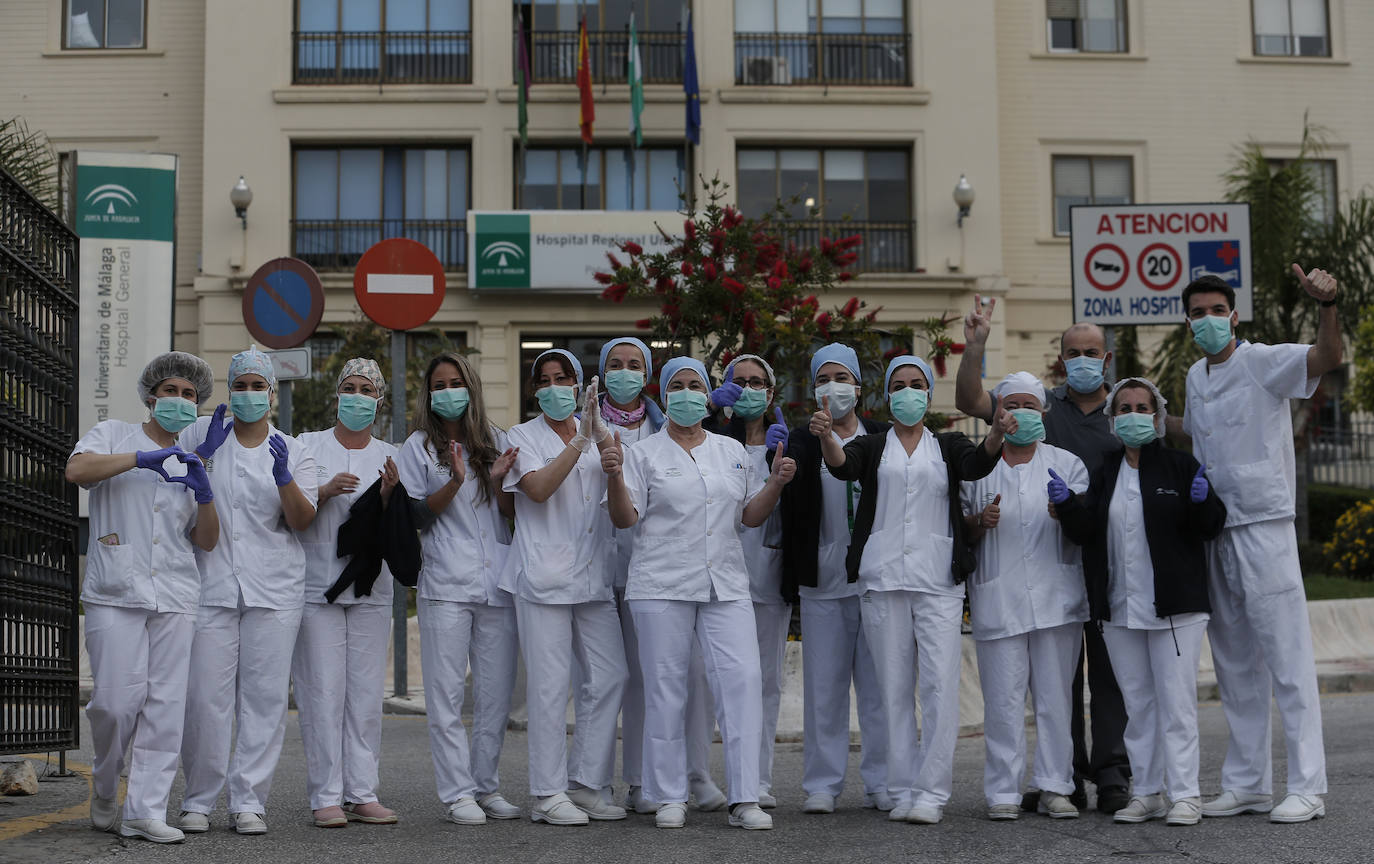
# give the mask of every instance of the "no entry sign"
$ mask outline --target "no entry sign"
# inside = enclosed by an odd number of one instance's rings
[[[321,319],[324,308],[324,294],[321,281],[312,267],[297,259],[284,257],[268,261],[256,270],[245,286],[242,302],[242,314],[246,327],[258,343],[273,349],[288,349],[302,344],[313,334]]]
[[[1236,307],[1243,322],[1253,316],[1250,254],[1249,204],[1220,204],[1084,205],[1071,207],[1071,248],[1074,321],[1104,324],[1174,324],[1186,318],[1180,295],[1187,283],[1205,274],[1217,275],[1236,290]]]
[[[432,251],[419,242],[404,238],[390,238],[373,245],[361,258],[355,270],[354,281],[355,296],[362,311],[377,324],[392,330],[409,330],[427,323],[438,310],[444,298],[446,283],[442,264]]]

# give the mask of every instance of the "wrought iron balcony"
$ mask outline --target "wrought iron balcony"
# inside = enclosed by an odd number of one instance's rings
[[[472,79],[471,56],[471,35],[468,31],[302,32],[293,32],[294,52],[293,82],[297,84],[361,84],[470,83]]]
[[[862,236],[862,243],[853,249],[859,259],[848,270],[855,272],[882,273],[899,273],[914,272],[916,266],[915,233],[916,221],[794,220],[775,223],[781,234],[789,241],[798,245],[818,246],[823,237],[832,241],[854,235]]]
[[[403,237],[422,243],[436,255],[448,271],[466,270],[467,256],[466,220],[379,219],[375,220],[291,220],[292,254],[318,270],[327,271],[352,269],[371,246],[384,239]]]
[[[823,85],[846,86],[906,86],[911,84],[909,57],[910,34],[843,34],[778,32],[752,33],[736,32],[735,37],[735,84],[754,86]]]
[[[528,34],[531,83],[576,83],[579,33],[575,31],[535,31]],[[645,84],[676,84],[682,81],[683,51],[685,36],[682,31],[650,31],[637,33],[642,79]],[[589,31],[588,38],[593,82],[597,84],[624,84],[628,82],[629,30],[619,31]],[[518,45],[513,55],[516,66],[513,74],[518,75]]]

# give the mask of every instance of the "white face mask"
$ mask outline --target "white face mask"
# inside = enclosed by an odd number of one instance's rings
[[[814,392],[818,406],[822,397],[828,397],[828,408],[832,417],[837,419],[848,415],[854,409],[857,399],[857,387],[852,383],[831,381],[816,387]]]

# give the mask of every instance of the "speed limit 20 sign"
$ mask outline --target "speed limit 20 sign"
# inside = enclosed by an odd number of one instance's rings
[[[1204,274],[1216,275],[1236,290],[1236,307],[1243,322],[1253,318],[1250,254],[1249,205],[1221,204],[1085,205],[1071,207],[1071,248],[1074,321],[1104,324],[1139,324],[1176,323],[1186,317],[1180,300],[1183,287]]]

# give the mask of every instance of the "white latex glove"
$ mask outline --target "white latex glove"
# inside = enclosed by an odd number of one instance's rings
[[[593,446],[609,437],[610,430],[601,416],[599,401],[599,376],[594,376],[584,394],[582,412],[579,422],[578,432],[571,443],[581,451],[586,452]]]

